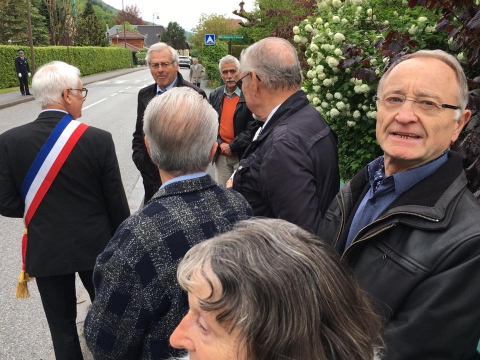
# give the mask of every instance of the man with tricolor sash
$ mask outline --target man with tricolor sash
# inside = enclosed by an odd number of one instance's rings
[[[82,359],[76,327],[76,307],[75,272],[79,275],[93,302],[94,294],[92,275],[96,258],[103,250],[117,228],[130,213],[122,182],[112,137],[110,133],[76,121],[82,114],[82,106],[88,91],[83,87],[78,69],[63,62],[55,61],[42,66],[33,77],[32,85],[36,100],[43,110],[35,121],[12,129],[0,135],[0,215],[24,218],[25,226],[22,242],[22,268],[16,296],[20,298],[29,297],[27,281],[33,277],[36,281],[52,337],[56,359]]]

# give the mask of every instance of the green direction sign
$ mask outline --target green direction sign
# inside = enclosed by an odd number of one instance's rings
[[[218,39],[223,40],[239,39],[243,39],[244,37],[245,36],[237,35],[220,35],[219,34]]]

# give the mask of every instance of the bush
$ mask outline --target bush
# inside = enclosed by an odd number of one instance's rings
[[[35,66],[37,68],[46,63],[56,60],[66,62],[79,68],[82,76],[125,68],[131,67],[132,59],[131,51],[128,49],[114,46],[110,47],[76,47],[50,46],[48,47],[35,47]],[[18,78],[15,70],[14,61],[18,50],[18,46],[6,46],[0,45],[0,88],[8,88],[18,86]],[[24,47],[25,55],[29,61],[30,69],[33,74],[32,62],[28,47]]]
[[[211,87],[214,88],[220,86],[220,82],[221,78],[219,72],[218,64],[220,59],[228,54],[228,45],[224,43],[219,42],[214,45],[203,46],[202,56],[201,61],[205,69],[208,78],[211,82]]]
[[[378,82],[391,57],[408,49],[380,49],[385,37],[393,38],[405,32],[408,38],[405,42],[411,51],[423,48],[448,48],[445,36],[440,36],[435,29],[435,14],[419,7],[412,9],[408,8],[408,1],[360,0],[323,0],[318,2],[318,16],[308,18],[293,28],[294,40],[306,55],[308,67],[304,83],[304,89],[310,102],[324,117],[339,137],[339,166],[342,180],[348,180],[360,169],[382,153],[375,136],[376,112],[375,96]],[[390,39],[392,45],[395,39]]]

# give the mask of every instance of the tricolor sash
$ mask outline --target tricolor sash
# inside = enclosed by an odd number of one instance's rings
[[[46,142],[41,149],[30,168],[22,185],[21,194],[25,204],[24,215],[24,220],[25,226],[22,241],[22,268],[16,294],[16,298],[26,298],[30,296],[28,290],[26,282],[30,280],[29,275],[25,272],[26,268],[25,258],[28,240],[28,226],[35,213],[43,199],[69,155],[79,139],[89,126],[72,119],[71,114],[66,114],[60,121],[49,136]]]

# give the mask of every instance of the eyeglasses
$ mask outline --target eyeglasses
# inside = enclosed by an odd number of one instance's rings
[[[227,75],[228,73],[235,74],[237,71],[237,69],[227,69],[220,71],[223,73],[221,74]]]
[[[80,91],[81,91],[83,98],[87,98],[86,97],[88,93],[88,89],[86,88],[77,89],[69,88],[72,92],[73,90]]]
[[[241,87],[242,85],[242,80],[246,77],[251,75],[251,72],[248,73],[239,79],[236,83],[237,87]],[[255,74],[257,79],[260,83],[261,81],[260,77],[256,74]]]
[[[167,62],[151,63],[149,64],[150,68],[155,69],[159,69],[159,67],[165,68],[173,64],[176,61],[171,61],[173,62]]]
[[[455,110],[462,109],[458,106],[446,104],[437,104],[436,102],[426,99],[409,99],[404,96],[400,95],[394,95],[381,99],[376,95],[375,100],[381,104],[385,108],[389,110],[398,110],[404,105],[406,101],[413,101],[413,108],[417,110],[426,115],[436,115],[444,109],[451,109]]]

